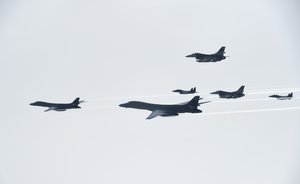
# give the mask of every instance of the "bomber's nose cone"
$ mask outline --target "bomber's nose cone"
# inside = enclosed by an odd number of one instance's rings
[[[118,106],[123,107],[127,108],[127,103],[123,103],[125,104],[121,104]]]

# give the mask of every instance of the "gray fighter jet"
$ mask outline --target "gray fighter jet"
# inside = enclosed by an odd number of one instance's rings
[[[173,92],[178,92],[180,94],[192,94],[196,93],[196,87],[193,87],[195,88],[191,88],[188,92],[187,90],[183,90],[179,89],[173,90]]]
[[[198,97],[200,96],[195,96],[193,99],[187,102],[179,104],[172,105],[168,105],[154,104],[136,101],[131,101],[127,103],[121,104],[119,105],[120,107],[131,108],[146,110],[152,111],[152,113],[145,119],[151,119],[156,117],[159,116],[165,117],[170,116],[176,116],[180,113],[201,113],[202,111],[196,108],[202,104],[207,103],[210,101],[198,103],[202,98]]]
[[[225,47],[224,46],[220,48],[219,51],[213,54],[208,54],[194,53],[190,55],[185,56],[187,57],[191,57],[196,58],[196,61],[199,62],[217,62],[225,59],[227,59],[225,58],[229,56],[224,56],[225,51]]]
[[[228,92],[219,90],[211,93],[212,94],[218,94],[220,98],[228,98],[226,99],[235,98],[239,98],[245,96],[244,92],[243,94],[245,86],[241,86],[237,91],[232,92]]]
[[[292,97],[293,99],[293,93],[290,93],[286,96],[275,95],[275,94],[268,97],[274,98],[277,98],[279,100],[291,100]]]
[[[78,106],[79,104],[84,102],[85,101],[80,101],[79,98],[77,98],[71,103],[51,103],[39,101],[29,104],[33,106],[47,107],[49,108],[44,111],[44,112],[51,111],[51,110],[58,111],[66,111],[68,109],[75,109],[80,108],[82,107]]]

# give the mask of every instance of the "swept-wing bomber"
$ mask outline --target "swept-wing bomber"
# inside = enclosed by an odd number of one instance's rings
[[[156,117],[159,116],[165,117],[170,116],[176,116],[180,114],[178,113],[201,113],[202,111],[196,108],[202,104],[207,103],[210,101],[198,103],[202,98],[198,97],[200,96],[195,96],[192,100],[180,104],[170,105],[155,104],[137,101],[131,101],[127,103],[122,104],[118,105],[121,107],[139,109],[152,111],[152,113],[145,119],[151,119]]]
[[[49,108],[47,109],[43,112],[52,111],[50,110],[59,111],[66,111],[68,109],[73,109],[82,108],[78,105],[83,102],[85,101],[80,101],[80,98],[76,98],[73,102],[69,103],[52,103],[40,101],[35,102],[30,104],[30,105],[35,106],[45,107]]]

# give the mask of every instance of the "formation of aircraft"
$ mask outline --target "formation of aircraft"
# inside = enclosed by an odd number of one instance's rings
[[[277,95],[275,94],[268,97],[274,98],[277,98],[279,100],[291,100],[293,97],[293,93],[290,93],[286,96]]]
[[[194,53],[190,55],[185,56],[188,57],[196,58],[196,61],[199,62],[217,62],[225,59],[227,59],[225,58],[229,56],[224,56],[225,52],[225,48],[224,46],[220,48],[219,51],[213,54],[206,54],[198,53]]]
[[[168,116],[176,116],[180,113],[199,113],[203,112],[197,108],[202,104],[210,102],[208,101],[199,103],[199,100],[201,100],[200,96],[195,96],[192,100],[179,104],[169,105],[155,104],[137,101],[131,101],[127,103],[121,104],[119,105],[120,107],[129,108],[139,109],[152,111],[152,113],[145,119],[151,119],[156,117],[159,116],[167,117]]]
[[[184,90],[180,89],[173,90],[173,92],[178,92],[180,94],[192,94],[196,93],[196,87],[193,87],[195,88],[191,88],[188,92],[188,90]]]
[[[220,90],[210,93],[213,94],[218,94],[220,98],[225,98],[229,99],[234,98],[239,98],[245,96],[244,91],[245,86],[241,86],[237,91],[229,92]]]
[[[131,101],[127,103],[120,104],[119,107],[139,109],[153,111],[146,119],[152,119],[158,116],[164,116],[162,117],[172,116],[176,116],[180,113],[199,113],[203,112],[197,108],[202,104],[210,102],[210,101],[200,102],[198,101],[204,99],[199,96],[195,96],[192,100],[179,104],[165,105],[167,104],[155,104],[138,101]],[[69,103],[52,103],[40,101],[35,102],[29,104],[33,106],[47,107],[48,109],[45,110],[45,112],[52,111],[65,111],[69,109],[77,109],[82,108],[78,105],[84,101],[80,101],[80,98],[76,98],[73,102]],[[229,56],[224,56],[225,52],[225,48],[224,46],[219,49],[219,51],[213,54],[208,54],[194,53],[185,57],[191,57],[196,58],[196,62],[217,62],[225,59]],[[217,94],[220,98],[233,99],[239,98],[245,96],[244,91],[245,86],[243,85],[236,91],[231,92],[219,90],[211,93],[212,94]],[[290,93],[286,96],[282,96],[274,94],[268,97],[279,99],[277,100],[289,100],[293,98],[293,93]],[[192,94],[197,93],[195,87],[188,90],[178,89],[172,91],[181,94]]]
[[[65,111],[69,109],[75,109],[82,108],[78,105],[83,102],[85,101],[80,101],[80,98],[76,98],[73,102],[69,103],[52,103],[40,101],[35,102],[30,104],[30,105],[35,106],[45,107],[49,108],[47,109],[43,112],[47,112],[52,110],[55,111]]]

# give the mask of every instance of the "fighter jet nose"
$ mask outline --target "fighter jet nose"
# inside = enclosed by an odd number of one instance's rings
[[[118,106],[123,107],[127,108],[127,103],[123,103],[125,104],[121,104]]]
[[[192,55],[188,55],[185,57],[194,57],[194,54],[190,54]]]
[[[218,92],[216,90],[215,92],[211,92],[210,94],[218,94]]]

